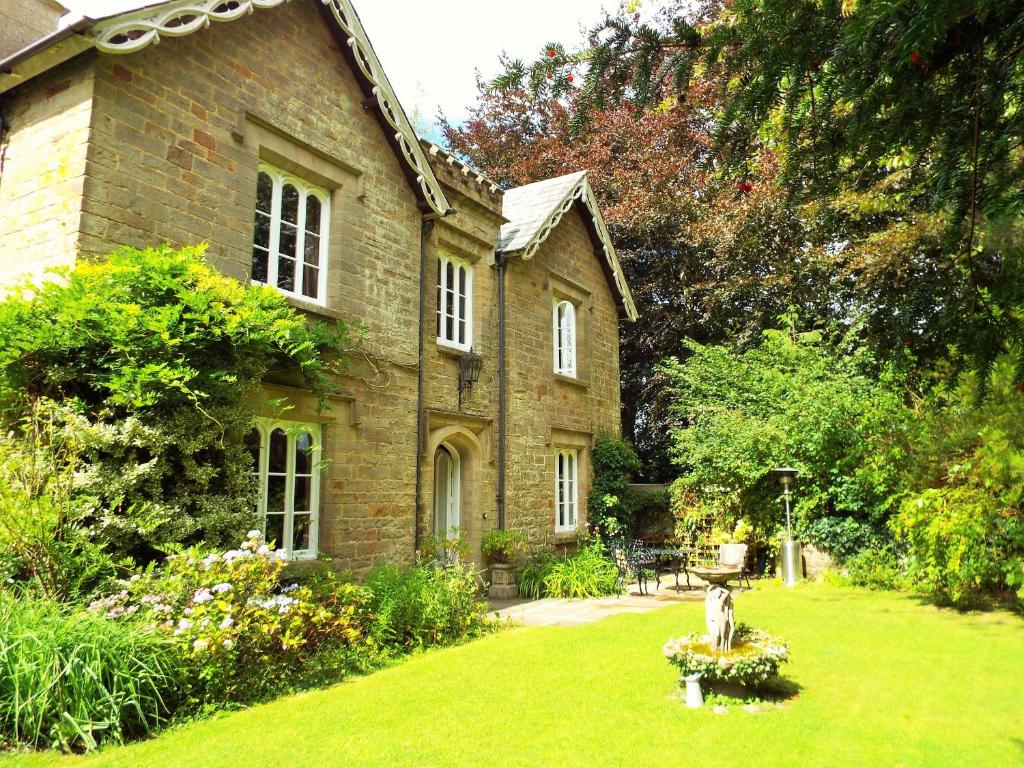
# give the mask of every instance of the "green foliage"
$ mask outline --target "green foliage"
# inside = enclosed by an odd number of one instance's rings
[[[9,293],[0,305],[0,408],[4,427],[18,431],[33,402],[44,397],[66,405],[88,422],[92,438],[82,451],[79,493],[96,501],[96,509],[82,521],[96,541],[118,556],[130,554],[144,560],[183,542],[225,543],[246,529],[252,518],[253,483],[243,439],[253,425],[252,401],[266,375],[289,376],[322,395],[331,389],[331,375],[340,368],[351,342],[345,325],[311,324],[271,287],[248,285],[219,273],[204,261],[202,248],[122,250],[96,261],[83,260],[48,281]]]
[[[521,531],[502,529],[493,529],[484,533],[481,539],[481,549],[484,556],[489,558],[495,563],[507,564],[513,562],[525,554],[527,545],[526,535]]]
[[[669,361],[664,368],[674,383],[675,410],[684,427],[677,431],[675,456],[683,474],[675,487],[678,516],[700,521],[710,516],[730,527],[742,517],[750,521],[763,538],[771,536],[783,517],[779,483],[769,472],[777,466],[793,466],[799,470],[794,505],[794,518],[807,523],[822,517],[849,517],[878,526],[890,512],[890,496],[900,488],[901,460],[914,429],[913,412],[904,405],[900,378],[890,369],[878,381],[862,372],[871,361],[864,353],[840,354],[832,351],[819,334],[766,331],[762,344],[745,352],[687,343],[692,354],[685,362]]]
[[[910,574],[917,583],[956,605],[974,605],[984,594],[1015,593],[1017,600],[1024,602],[1024,438],[1024,393],[1014,385],[1013,361],[1006,355],[994,366],[986,399],[979,404],[977,377],[969,377],[950,389],[939,388],[929,409],[925,437],[915,449],[910,488],[891,524],[899,540],[909,548]]]
[[[575,51],[550,43],[555,56],[541,55],[532,65],[514,60],[491,85],[505,93],[526,90],[539,100],[564,99],[574,108],[577,133],[585,133],[594,115],[623,102],[649,110],[685,110],[697,98],[715,135],[710,147],[718,175],[733,182],[741,195],[774,178],[763,171],[767,154],[780,160],[779,184],[795,209],[821,206],[815,217],[834,226],[829,249],[862,301],[856,320],[869,315],[881,353],[899,347],[891,340],[910,338],[939,355],[955,343],[971,367],[985,376],[1007,346],[1024,352],[1024,253],[1019,220],[1024,207],[1024,167],[1018,151],[1024,137],[1020,104],[1024,98],[1024,7],[1010,0],[872,1],[708,0],[692,3],[675,1],[652,20],[620,10],[591,32],[589,44]],[[846,279],[822,288],[833,301]]]
[[[681,678],[700,673],[702,683],[726,682],[735,683],[751,689],[758,689],[777,677],[781,666],[789,660],[789,650],[785,641],[771,636],[762,631],[740,623],[735,628],[732,651],[725,653],[713,651],[707,643],[706,637],[699,637],[693,634],[677,639],[670,639],[663,648],[663,652],[670,662],[679,669]]]
[[[579,551],[570,557],[556,560],[549,565],[543,578],[545,596],[557,598],[589,598],[618,594],[618,572],[615,565],[604,553],[599,538],[581,545]]]
[[[83,467],[82,454],[90,443],[88,423],[70,409],[47,400],[37,400],[15,430],[0,434],[0,570],[5,578],[51,599],[66,600],[83,597],[116,574],[115,563],[92,538],[84,524],[95,510],[95,499],[76,491]]]
[[[140,622],[145,630],[167,638],[173,645],[180,664],[189,673],[180,693],[184,707],[190,710],[218,704],[260,701],[310,682],[317,684],[329,679],[318,673],[311,682],[306,674],[316,667],[319,654],[344,648],[370,655],[376,650],[368,635],[370,594],[364,588],[324,578],[310,584],[278,587],[285,561],[270,552],[258,531],[251,531],[240,548],[219,554],[194,547],[171,557],[160,567],[151,566],[145,573],[122,583],[120,591],[92,603],[89,609],[110,620]]]
[[[137,625],[127,622],[114,624],[91,612],[73,611],[51,600],[10,594],[0,588],[0,740],[16,744],[57,747],[66,750],[90,749],[102,742],[119,742],[149,734],[163,722],[175,705],[176,689],[183,679],[169,642],[161,636],[140,631]]]
[[[835,558],[843,560],[878,543],[880,536],[879,531],[870,525],[849,517],[830,517],[817,518],[799,528],[798,537],[802,540],[812,544],[825,551]]]
[[[370,633],[380,645],[404,651],[409,651],[460,642],[484,633],[487,629],[487,605],[478,599],[478,582],[474,569],[457,561],[444,567],[421,563],[406,571],[390,564],[377,566],[366,577],[364,585],[372,595],[369,606],[374,616]]]
[[[516,576],[519,593],[522,598],[531,599],[537,599],[544,596],[545,580],[548,574],[558,560],[552,553],[543,550],[532,554],[521,562],[518,567]]]
[[[443,565],[464,562],[470,553],[470,544],[462,538],[458,528],[454,527],[446,531],[433,533],[425,538],[421,543],[417,555],[417,561],[424,564]]]
[[[604,437],[597,441],[592,453],[593,481],[588,498],[588,510],[591,522],[601,536],[614,536],[625,530],[631,530],[633,522],[633,512],[629,497],[629,484],[640,469],[640,461],[634,448],[625,441]]]
[[[903,563],[892,546],[885,546],[876,548],[865,549],[846,559],[845,564],[850,584],[876,590],[894,590],[906,588],[908,584]]]

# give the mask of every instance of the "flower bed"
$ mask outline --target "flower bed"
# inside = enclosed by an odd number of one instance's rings
[[[663,653],[669,661],[680,669],[681,677],[688,677],[700,673],[704,682],[734,683],[750,689],[757,689],[778,675],[780,666],[788,660],[789,650],[785,642],[762,631],[740,623],[736,628],[731,651],[723,653],[711,650],[707,635],[699,636],[694,633],[675,639],[670,638],[663,648]]]

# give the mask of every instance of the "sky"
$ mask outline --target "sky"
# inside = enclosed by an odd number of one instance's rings
[[[428,137],[437,140],[435,119],[439,108],[451,122],[460,122],[476,97],[476,70],[487,80],[499,73],[499,56],[503,50],[515,59],[534,60],[548,42],[576,43],[584,39],[584,33],[603,18],[603,8],[615,10],[619,0],[516,0],[512,2],[492,0],[353,0],[365,29],[406,112],[428,124]]]

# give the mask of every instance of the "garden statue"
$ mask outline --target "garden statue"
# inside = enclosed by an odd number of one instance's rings
[[[731,651],[734,633],[734,619],[732,597],[729,589],[720,585],[708,585],[705,601],[706,624],[710,647],[713,651],[726,652]]]

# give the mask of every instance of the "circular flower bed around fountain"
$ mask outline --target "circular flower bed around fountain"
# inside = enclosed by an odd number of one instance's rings
[[[731,651],[717,651],[712,649],[708,635],[698,636],[694,633],[675,639],[670,638],[663,648],[664,655],[680,670],[683,679],[700,673],[702,680],[711,683],[732,683],[754,690],[777,676],[780,666],[788,660],[788,648],[785,642],[762,631],[740,623],[735,629]]]

